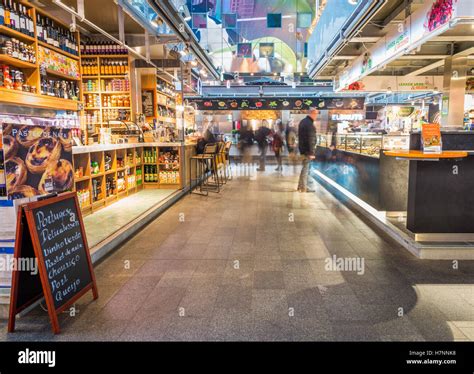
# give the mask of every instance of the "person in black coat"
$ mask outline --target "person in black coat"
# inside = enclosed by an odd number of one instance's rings
[[[265,171],[265,167],[266,157],[271,136],[272,136],[272,131],[266,126],[268,125],[265,120],[255,134],[255,139],[257,142],[259,150],[259,167],[256,171]]]
[[[315,108],[310,108],[308,116],[301,121],[298,128],[298,138],[299,150],[302,157],[302,168],[298,185],[298,191],[303,192],[314,192],[314,190],[308,188],[310,162],[315,159],[316,135],[316,130],[314,124],[317,118],[319,111]]]
[[[255,138],[254,133],[249,123],[240,129],[240,137],[238,147],[241,153],[242,157],[242,163],[246,164],[250,164],[252,159],[251,152],[251,148],[254,143]]]

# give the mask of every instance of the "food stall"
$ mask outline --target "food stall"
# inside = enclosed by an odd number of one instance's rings
[[[137,86],[142,83],[136,81],[136,61],[125,48],[100,36],[87,37],[77,32],[71,32],[68,25],[32,3],[21,2],[31,20],[41,20],[38,26],[31,22],[32,29],[17,30],[9,25],[0,25],[0,35],[6,46],[0,53],[0,205],[0,260],[9,261],[13,254],[16,234],[16,212],[20,204],[68,191],[76,191],[85,221],[86,229],[91,251],[98,250],[104,242],[110,247],[115,234],[164,201],[171,203],[184,193],[189,184],[188,174],[185,169],[190,165],[189,158],[195,153],[195,145],[186,143],[180,135],[174,92],[154,74],[152,81],[153,111],[148,119],[140,111],[140,95],[133,88],[132,81]],[[0,316],[9,301],[11,272],[1,270],[0,275]],[[54,34],[62,38],[57,40],[44,33],[41,24],[54,25]],[[9,47],[21,42],[23,54],[13,53]],[[131,199],[129,204],[114,204],[127,198]],[[118,216],[120,220],[110,220],[110,216]]]

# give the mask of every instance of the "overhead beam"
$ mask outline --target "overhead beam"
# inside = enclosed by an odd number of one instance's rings
[[[408,76],[417,76],[424,73],[432,70],[442,66],[444,65],[444,59],[442,60],[440,60],[421,68],[413,71],[405,75]]]
[[[443,55],[424,55],[412,54],[408,54],[406,55],[401,56],[396,60],[436,60],[443,59],[449,57],[449,55],[441,54]],[[333,61],[340,60],[353,60],[361,56],[359,55],[337,55],[332,58]]]
[[[397,59],[404,60],[435,60],[444,59],[450,56],[445,54],[441,55],[426,55],[412,54],[408,54],[406,55],[401,56]]]
[[[397,17],[400,13],[408,8],[411,4],[413,0],[401,0],[397,7],[392,11],[390,13],[385,19],[383,19],[381,24],[382,24],[384,28],[386,26]]]
[[[349,43],[375,43],[380,40],[381,37],[379,36],[356,36],[358,37],[354,37],[349,40]]]
[[[430,42],[472,42],[474,39],[473,35],[452,36],[450,35],[441,35],[432,38],[428,40],[428,44]]]
[[[359,55],[337,55],[332,58],[334,60],[351,60],[359,57]]]
[[[436,36],[427,41],[427,43],[434,42],[443,42],[447,43],[452,42],[469,42],[474,40],[473,35],[439,35],[441,36]],[[355,36],[347,42],[352,43],[374,43],[378,42],[381,38],[381,36]]]

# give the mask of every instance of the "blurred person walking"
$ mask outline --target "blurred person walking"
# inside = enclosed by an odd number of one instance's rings
[[[284,126],[281,120],[277,120],[275,127],[275,131],[273,137],[272,147],[277,161],[277,167],[274,171],[282,171],[282,153],[284,148],[285,130]]]
[[[297,159],[297,146],[298,148],[297,139],[297,132],[296,128],[294,124],[294,120],[290,119],[289,121],[285,132],[286,144],[288,151],[288,155],[290,163],[293,164],[294,171],[296,171]]]
[[[314,124],[317,118],[319,111],[315,108],[310,108],[308,115],[299,123],[298,132],[298,139],[299,149],[302,159],[302,168],[298,185],[298,191],[303,192],[314,192],[314,189],[308,189],[310,162],[315,159],[316,131]]]
[[[248,124],[240,129],[240,136],[238,145],[242,158],[242,163],[247,164],[251,164],[251,149],[254,143],[255,136],[250,124]]]
[[[260,156],[259,154],[260,163],[258,171],[265,171],[266,156],[267,154],[269,142],[272,132],[267,126],[267,122],[263,121],[262,125],[255,134],[255,139],[258,145]]]

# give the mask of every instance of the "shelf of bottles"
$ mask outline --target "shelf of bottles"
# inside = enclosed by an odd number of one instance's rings
[[[81,46],[82,56],[81,62],[82,78],[82,87],[85,116],[85,121],[88,129],[94,132],[97,127],[103,125],[109,120],[114,120],[120,117],[131,118],[131,91],[129,75],[130,63],[127,51],[118,45],[107,42],[91,42]]]
[[[65,25],[28,2],[12,0],[0,0],[0,101],[23,105],[46,107],[60,107],[67,110],[77,110],[80,95],[79,48],[79,34],[71,32]],[[55,99],[67,99],[59,104]]]
[[[143,161],[142,156],[143,152],[143,148],[139,147],[133,148],[86,153],[74,154],[73,160],[75,177],[75,189],[78,194],[79,203],[84,214],[90,213],[111,204],[140,190],[143,188]]]
[[[161,188],[167,188],[167,186],[177,186],[181,185],[180,149],[173,147],[145,147],[143,151],[143,162],[144,184],[146,189],[154,186],[158,186]]]
[[[176,124],[176,110],[175,91],[173,86],[167,82],[157,77],[156,93],[156,102],[157,120],[160,125],[170,126]]]

